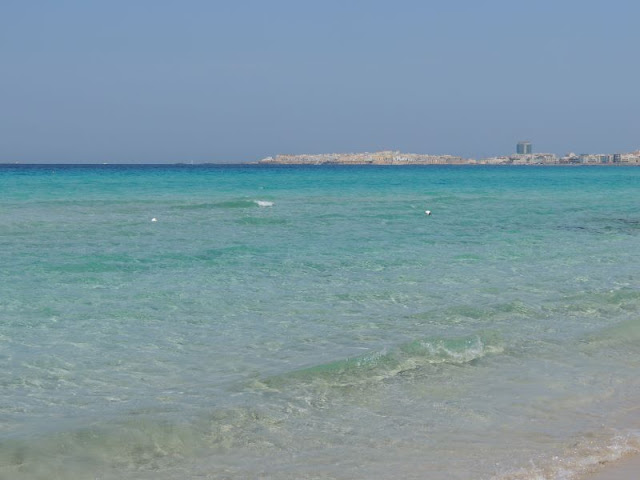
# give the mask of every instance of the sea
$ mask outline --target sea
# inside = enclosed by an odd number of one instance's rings
[[[0,170],[0,480],[241,479],[308,480],[387,479],[576,479],[604,464],[640,450],[640,168],[620,166],[368,166],[163,165],[1,165]]]

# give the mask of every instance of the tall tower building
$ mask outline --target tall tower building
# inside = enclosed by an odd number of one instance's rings
[[[531,154],[532,152],[532,147],[530,142],[528,141],[519,141],[517,144],[516,150],[517,154]]]

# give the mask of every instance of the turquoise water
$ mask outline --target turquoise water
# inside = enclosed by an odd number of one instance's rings
[[[640,169],[632,167],[498,167],[4,166],[0,171],[0,479],[340,479],[491,479],[575,478],[594,466],[640,448],[640,377]]]

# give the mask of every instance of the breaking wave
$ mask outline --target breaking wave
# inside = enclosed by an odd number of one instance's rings
[[[395,376],[404,372],[414,370],[424,366],[438,364],[467,364],[482,358],[489,354],[503,353],[502,343],[496,334],[486,333],[485,334],[454,338],[427,338],[415,340],[396,347],[314,366],[268,378],[263,382],[267,387],[274,388],[293,382],[311,383],[320,381],[338,386],[345,386],[371,382]]]
[[[274,205],[274,202],[263,200],[239,199],[228,200],[215,202],[208,202],[188,204],[175,206],[174,209],[183,210],[197,210],[220,209],[237,209],[261,207],[269,207]]]

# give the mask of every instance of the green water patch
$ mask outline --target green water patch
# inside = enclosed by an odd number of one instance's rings
[[[531,319],[540,318],[544,313],[520,301],[513,301],[511,302],[501,303],[488,306],[476,306],[464,304],[450,307],[443,310],[431,310],[414,314],[409,317],[416,320],[429,321],[436,321],[439,323],[444,320],[445,324],[465,323],[470,321],[474,323],[479,322],[486,323],[511,319],[515,316],[531,318]]]
[[[637,309],[640,305],[640,290],[625,289],[621,289],[602,294],[603,298],[607,303],[620,306],[622,308],[632,308]]]
[[[546,309],[552,318],[573,318],[581,327],[582,335],[576,340],[582,345],[582,349],[590,354],[617,355],[622,352],[626,360],[636,358],[640,362],[640,291],[629,288],[600,292],[588,291],[562,299]]]
[[[290,223],[286,220],[281,218],[263,217],[258,217],[248,216],[236,220],[236,224],[237,223],[241,225],[256,226],[273,226],[286,225]]]
[[[206,264],[230,263],[245,258],[249,258],[258,253],[256,249],[247,245],[232,245],[228,246],[204,249],[191,252],[177,252],[179,251],[168,252],[151,257],[148,261],[157,266],[164,267],[177,267],[182,268],[191,267],[198,264]]]
[[[98,478],[102,475],[127,474],[127,479],[131,473],[156,469],[164,459],[184,458],[191,456],[198,450],[203,438],[203,433],[196,430],[190,424],[179,424],[161,420],[152,420],[146,416],[140,416],[125,422],[120,422],[110,425],[101,425],[58,432],[52,431],[39,436],[36,440],[28,440],[7,438],[0,443],[0,478],[24,479],[79,478]]]
[[[631,318],[606,327],[602,328],[590,333],[581,340],[582,346],[584,351],[589,354],[604,354],[608,356],[622,355],[622,359],[626,362],[632,362],[640,367],[640,315],[636,315]]]
[[[192,252],[174,251],[168,251],[151,255],[143,255],[137,256],[118,254],[100,254],[77,256],[66,258],[54,258],[42,263],[40,267],[45,271],[68,275],[80,274],[84,276],[92,274],[97,275],[116,272],[127,273],[137,273],[177,267],[183,268],[199,264],[233,263],[235,261],[251,257],[259,253],[258,249],[247,245],[232,245],[222,247],[197,250]],[[69,281],[74,277],[66,277]]]
[[[602,217],[598,218],[587,218],[584,223],[580,224],[561,225],[558,228],[562,230],[567,230],[578,234],[582,233],[587,234],[598,234],[609,235],[613,234],[636,235],[640,233],[640,218],[634,217]]]
[[[452,258],[453,261],[460,263],[476,263],[481,261],[484,260],[484,256],[475,254],[461,254],[453,257]]]
[[[192,258],[198,261],[211,262],[216,262],[222,260],[232,260],[246,257],[250,257],[257,253],[256,249],[246,245],[237,245],[225,247],[207,249],[192,256]]]
[[[640,291],[627,288],[603,292],[593,292],[589,291],[576,295],[566,297],[557,303],[552,307],[546,307],[551,311],[555,313],[561,313],[585,315],[598,315],[604,317],[610,317],[621,312],[636,312],[640,315]]]
[[[62,262],[53,260],[49,263],[45,264],[44,269],[49,271],[70,274],[88,274],[116,272],[135,272],[146,271],[150,268],[147,262],[126,255],[116,254],[111,255],[107,254],[94,254],[96,255],[75,256]]]
[[[336,219],[350,219],[352,216],[346,213],[323,213],[325,214],[321,214],[315,215],[315,219],[324,221]]]
[[[604,228],[626,234],[633,235],[640,233],[640,218],[634,217],[619,217],[617,218],[609,219],[608,224]]]

